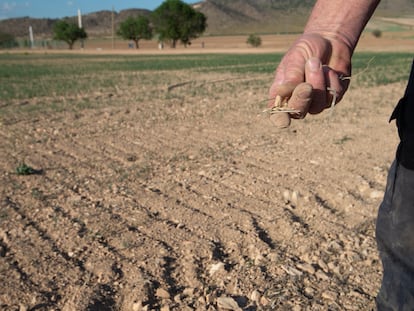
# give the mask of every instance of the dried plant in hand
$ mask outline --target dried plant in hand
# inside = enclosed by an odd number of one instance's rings
[[[278,128],[285,128],[290,126],[291,120],[291,116],[296,116],[300,118],[304,113],[300,110],[289,107],[289,103],[290,97],[284,97],[277,95],[274,99],[272,106],[262,111],[262,114],[268,115],[274,125]],[[327,92],[329,92],[332,98],[330,106],[331,113],[337,102],[338,95],[336,90],[330,87],[327,87]],[[351,77],[341,76],[338,78],[342,81],[351,79]]]
[[[278,95],[274,99],[273,105],[269,108],[262,111],[262,114],[267,114],[274,125],[278,128],[285,128],[290,126],[290,113],[295,113],[299,114],[301,112],[288,106],[288,102],[289,98],[287,97],[282,97]]]
[[[286,97],[282,97],[278,95],[279,96],[276,96],[272,107],[263,111],[263,113],[269,113],[270,115],[278,113],[300,113],[300,111],[292,108],[288,106],[288,98]]]

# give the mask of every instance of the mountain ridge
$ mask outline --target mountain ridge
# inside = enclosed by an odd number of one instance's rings
[[[296,33],[302,30],[316,0],[206,0],[193,3],[193,7],[206,15],[208,25],[205,35],[227,35],[257,33]],[[115,30],[123,20],[130,16],[145,15],[151,14],[150,10],[133,8],[114,12],[107,10],[103,10],[83,15],[82,20],[83,25],[90,37],[108,36],[112,34],[112,19],[113,17]],[[28,37],[28,26],[32,26],[37,38],[49,39],[53,37],[53,26],[55,22],[62,19],[20,17],[0,21],[0,31],[11,34],[18,38]],[[403,12],[405,14],[414,12],[414,0],[382,0],[376,14],[383,16],[397,16]],[[61,18],[65,20],[77,22],[77,16]]]

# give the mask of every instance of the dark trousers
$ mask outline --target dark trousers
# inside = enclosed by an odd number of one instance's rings
[[[384,271],[382,283],[380,291],[377,297],[377,306],[379,311],[392,310],[414,310],[414,170],[407,169],[395,161],[391,167],[389,173],[385,195],[379,210],[376,229],[376,237]]]
[[[390,168],[384,199],[379,209],[376,228],[376,237],[379,251],[383,266],[383,278],[380,291],[377,297],[377,306],[379,311],[397,310],[402,311],[414,310],[414,62],[405,95],[399,102],[390,119],[396,119],[400,141],[395,161]]]

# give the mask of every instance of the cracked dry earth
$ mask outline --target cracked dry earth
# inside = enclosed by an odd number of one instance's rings
[[[381,268],[375,244],[375,218],[385,185],[387,170],[393,159],[397,138],[394,124],[388,125],[388,117],[405,86],[398,84],[363,89],[353,85],[344,100],[334,111],[296,121],[286,130],[276,130],[265,117],[256,115],[264,108],[257,99],[262,99],[271,78],[262,74],[249,78],[214,84],[182,86],[166,94],[167,79],[161,84],[145,83],[111,93],[85,94],[76,98],[37,98],[11,104],[1,120],[0,285],[0,310],[372,310],[381,277]],[[27,176],[16,175],[15,168],[22,161],[41,172]],[[89,107],[73,105],[88,99]],[[198,79],[216,79],[211,76],[199,74]],[[169,73],[172,80],[181,73]],[[30,106],[30,113],[19,111]],[[64,108],[55,110],[56,103]]]

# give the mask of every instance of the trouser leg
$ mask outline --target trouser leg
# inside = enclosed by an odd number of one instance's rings
[[[390,169],[384,199],[380,207],[378,215],[376,231],[376,237],[384,271],[383,278],[380,291],[377,298],[377,306],[379,311],[398,310],[414,310],[414,170],[409,170],[395,162]]]

